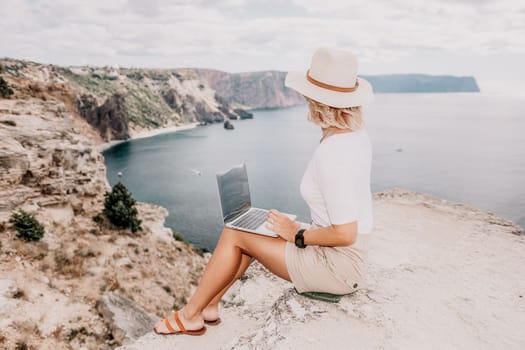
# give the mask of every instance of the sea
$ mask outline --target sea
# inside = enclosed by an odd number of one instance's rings
[[[489,211],[511,220],[523,228],[525,224],[525,98],[496,96],[479,93],[452,93],[404,94],[376,94],[374,102],[364,108],[364,120],[373,146],[373,161],[371,181],[372,192],[398,187],[422,192]],[[110,185],[122,180],[137,200],[159,204],[169,210],[166,225],[174,231],[182,233],[186,240],[197,246],[213,250],[222,229],[222,222],[216,178],[216,174],[246,162],[253,205],[297,214],[299,220],[310,221],[309,210],[299,194],[300,179],[321,137],[321,129],[307,120],[307,107],[302,105],[283,109],[253,110],[254,119],[233,121],[235,130],[226,130],[220,123],[121,143],[103,152]]]

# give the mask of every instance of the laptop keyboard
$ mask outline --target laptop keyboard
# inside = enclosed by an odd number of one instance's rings
[[[255,208],[232,223],[232,225],[241,228],[252,230],[254,230],[267,220],[268,214],[268,210],[259,209]]]

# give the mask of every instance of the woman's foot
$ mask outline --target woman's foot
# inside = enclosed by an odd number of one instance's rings
[[[203,318],[205,323],[212,324],[218,324],[219,321],[220,323],[218,304],[213,305],[209,304],[205,309],[204,308],[201,314]]]
[[[198,315],[191,319],[186,317],[183,309],[172,313],[164,319],[157,322],[154,327],[154,331],[158,334],[165,334],[186,333],[192,335],[199,335],[204,333],[205,329],[204,324],[204,320],[202,315]],[[179,324],[176,319],[177,317],[183,328],[179,327]]]

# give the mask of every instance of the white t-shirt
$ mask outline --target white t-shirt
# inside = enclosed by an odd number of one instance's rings
[[[363,128],[352,132],[331,135],[318,145],[311,159],[303,176],[300,187],[301,195],[310,208],[313,223],[323,227],[327,226],[350,223],[357,220],[358,224],[358,234],[371,233],[373,228],[372,199],[370,184],[370,178],[372,158],[372,147],[367,131]]]

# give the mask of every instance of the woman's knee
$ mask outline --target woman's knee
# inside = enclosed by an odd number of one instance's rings
[[[232,241],[237,242],[239,238],[239,236],[242,232],[239,231],[231,228],[225,227],[224,228],[220,236],[220,240]]]

